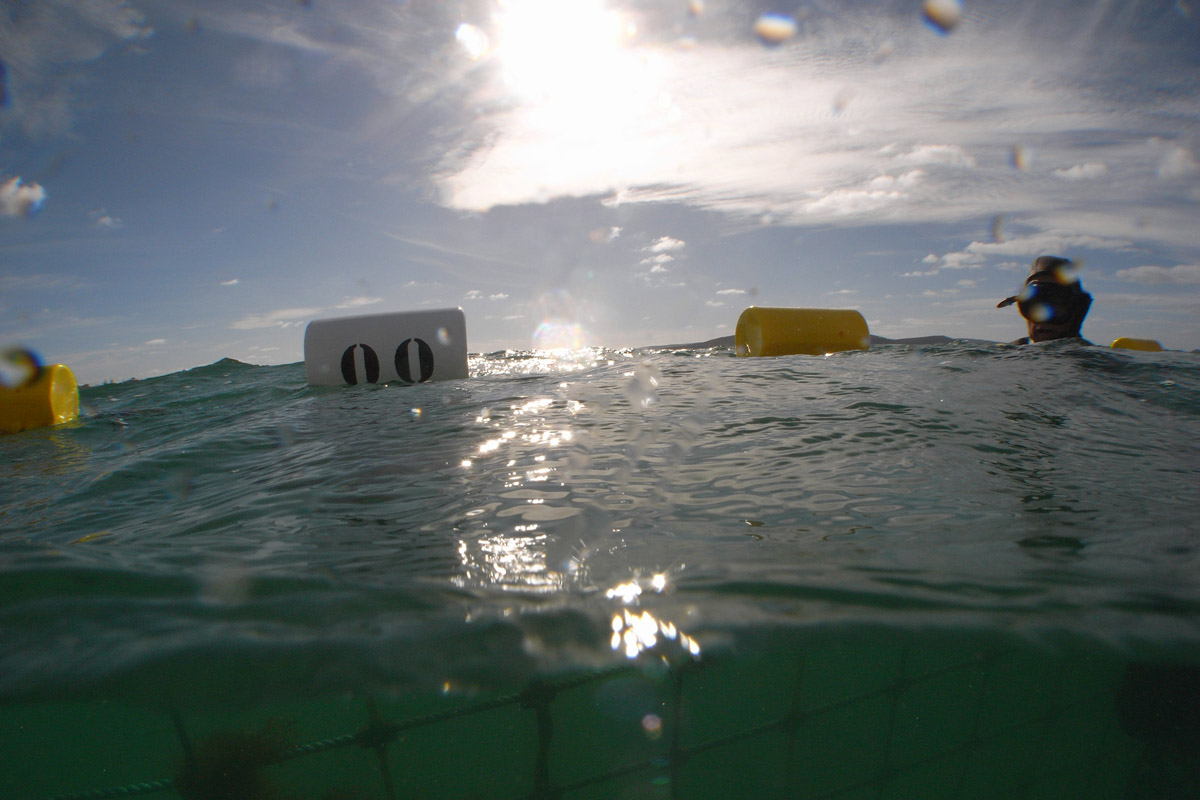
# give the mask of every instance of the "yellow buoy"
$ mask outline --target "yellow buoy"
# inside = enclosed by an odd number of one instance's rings
[[[71,421],[78,417],[79,403],[77,383],[72,371],[62,363],[42,368],[36,379],[17,388],[0,387],[0,432],[9,433]]]
[[[1120,337],[1112,342],[1111,347],[1117,349],[1128,349],[1141,351],[1154,352],[1162,351],[1164,349],[1158,341],[1149,339],[1142,339],[1126,337]]]
[[[757,307],[749,307],[743,311],[738,320],[735,333],[735,350],[737,356],[774,356],[794,354],[821,355],[848,350],[869,348],[869,333],[866,321],[857,310]]]

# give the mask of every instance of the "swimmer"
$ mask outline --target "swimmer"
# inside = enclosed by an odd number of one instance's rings
[[[1011,344],[1024,344],[1070,338],[1081,338],[1081,327],[1092,302],[1092,296],[1084,290],[1072,269],[1073,265],[1069,259],[1053,256],[1041,256],[1035,260],[1022,290],[1016,295],[1006,298],[996,305],[999,309],[1016,303],[1021,314],[1027,321],[1028,337],[1017,340]]]

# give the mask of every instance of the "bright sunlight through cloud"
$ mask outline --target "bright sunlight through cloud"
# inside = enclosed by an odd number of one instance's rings
[[[521,150],[521,172],[527,175],[559,175],[568,183],[571,176],[587,185],[604,182],[605,165],[637,163],[644,146],[639,142],[651,124],[671,114],[671,101],[662,91],[666,62],[660,54],[634,47],[637,26],[620,13],[607,8],[603,0],[578,0],[570,3],[551,0],[503,0],[494,20],[494,56],[505,95],[517,102],[525,140],[537,146]],[[469,58],[479,60],[482,36],[476,27],[461,25],[456,37]],[[451,202],[460,207],[490,201],[457,196]],[[522,182],[521,176],[502,168],[503,180]],[[551,195],[556,187],[545,186]]]
[[[498,35],[497,54],[501,60],[505,83],[524,102],[558,106],[561,111],[570,110],[574,113],[589,113],[593,102],[603,103],[611,99],[615,84],[622,83],[628,68],[622,49],[623,41],[636,32],[616,12],[606,9],[602,0],[578,0],[569,3],[558,0],[508,0],[503,2],[497,19]]]

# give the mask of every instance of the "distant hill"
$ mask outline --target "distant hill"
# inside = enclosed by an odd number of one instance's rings
[[[870,344],[895,344],[922,345],[943,344],[958,341],[962,341],[974,344],[996,344],[997,342],[987,340],[963,338],[954,338],[942,335],[893,339],[870,334]],[[734,348],[735,338],[732,334],[695,343],[660,345],[652,346],[642,349],[696,349],[719,348]]]

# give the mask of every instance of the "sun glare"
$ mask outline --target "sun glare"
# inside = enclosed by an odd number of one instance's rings
[[[619,148],[646,110],[657,104],[663,66],[658,55],[633,49],[637,27],[623,15],[608,8],[602,0],[501,0],[496,20],[496,55],[506,90],[528,110],[534,128],[563,137],[566,141]]]
[[[619,14],[606,8],[601,0],[502,0],[497,20],[497,54],[501,62],[505,83],[522,101],[535,103],[558,102],[602,90],[620,70],[622,44],[633,31],[625,25]]]
[[[488,122],[503,133],[492,146],[477,150],[470,167],[445,183],[449,203],[462,207],[486,208],[509,197],[544,199],[565,195],[618,191],[632,176],[660,171],[665,156],[660,145],[663,132],[681,123],[684,112],[666,90],[673,68],[671,50],[642,40],[631,15],[608,8],[603,0],[497,0],[487,33],[464,22],[455,36],[466,57],[487,65],[487,74],[496,78],[479,84],[493,113]]]

